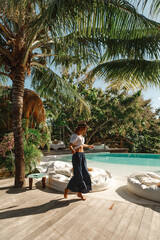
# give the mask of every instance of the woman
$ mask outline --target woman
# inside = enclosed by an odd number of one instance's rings
[[[70,151],[71,149],[73,155],[72,158],[73,169],[74,175],[69,182],[67,187],[64,192],[64,197],[67,198],[69,190],[73,192],[78,192],[77,195],[79,197],[83,200],[85,200],[87,199],[83,197],[82,193],[86,193],[90,191],[91,189],[91,181],[89,173],[88,174],[86,159],[83,150],[84,147],[90,148],[94,148],[94,146],[92,145],[88,145],[84,144],[84,139],[83,135],[85,134],[87,130],[87,126],[85,122],[81,122],[82,123],[79,123],[77,129],[76,127],[75,133],[71,135],[70,144]]]

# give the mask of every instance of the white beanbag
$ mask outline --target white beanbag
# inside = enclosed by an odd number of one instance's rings
[[[64,162],[60,161],[54,161],[52,165],[48,168],[48,173],[47,186],[49,187],[63,192],[72,176],[73,176],[72,165],[69,163]],[[110,173],[102,169],[97,168],[93,168],[93,171],[89,171],[89,172],[91,179],[92,187],[92,191],[99,191],[104,190],[108,188],[112,185],[113,181],[113,178]]]
[[[51,173],[51,171],[53,175],[53,173],[57,174],[60,174],[70,177],[72,176],[72,167],[70,163],[68,163],[61,161],[53,161],[52,166],[51,164],[48,168],[48,173]]]
[[[143,173],[135,173],[129,176],[127,180],[127,188],[133,193],[140,197],[154,201],[160,202],[160,187],[159,187],[156,185],[160,183],[160,175],[158,175],[152,172],[147,172]]]

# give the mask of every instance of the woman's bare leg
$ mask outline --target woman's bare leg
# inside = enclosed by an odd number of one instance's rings
[[[83,193],[78,192],[77,195],[79,197],[83,200],[87,200],[86,199],[82,194]]]
[[[67,188],[65,188],[64,193],[64,198],[67,198],[68,197],[69,189]]]

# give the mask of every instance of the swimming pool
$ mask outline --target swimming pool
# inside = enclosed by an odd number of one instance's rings
[[[105,169],[109,171],[115,175],[124,176],[128,176],[128,174],[130,174],[134,172],[143,171],[152,171],[158,173],[156,174],[160,174],[160,155],[158,154],[150,154],[130,153],[110,153],[104,152],[106,153],[89,153],[85,154],[87,161],[88,166],[91,167],[97,167]],[[72,155],[66,155],[64,156],[56,156],[62,161],[71,162]]]

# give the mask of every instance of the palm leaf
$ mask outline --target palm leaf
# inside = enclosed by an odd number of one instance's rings
[[[150,14],[152,14],[154,16],[156,14],[158,15],[160,12],[160,0],[151,0],[153,1],[149,0],[137,0],[136,2],[139,7],[140,3],[142,7],[142,9],[146,9],[144,8],[148,5],[146,4],[150,4]],[[135,4],[135,0],[134,0],[134,4]]]
[[[132,60],[125,59],[121,60],[117,60],[100,64],[88,73],[88,78],[91,80],[95,75],[99,77],[103,77],[107,83],[109,83],[108,89],[109,87],[126,88],[128,91],[131,87],[133,89],[138,87],[142,88],[146,87],[148,83],[152,86],[152,85],[156,86],[160,86],[160,61],[135,60]]]
[[[159,33],[154,35],[149,35],[148,37],[144,37],[135,39],[108,39],[106,40],[105,51],[102,58],[101,57],[101,62],[103,62],[110,59],[127,58],[132,58],[141,59],[143,58],[156,59],[154,58],[158,59],[159,55],[160,39],[160,35]]]
[[[104,37],[113,37],[117,36],[117,32],[119,32],[119,36],[126,38],[126,35],[121,36],[127,28],[128,31],[132,31],[132,37],[142,36],[151,32],[153,26],[159,28],[160,25],[157,23],[144,17],[143,15],[137,14],[134,7],[126,1],[118,1],[112,0],[105,2],[98,0],[97,2],[91,1],[60,0],[55,0],[47,2],[46,7],[33,22],[30,22],[29,27],[30,34],[28,39],[26,39],[27,44],[26,49],[24,54],[24,58],[22,61],[22,65],[26,63],[30,49],[30,48],[37,36],[43,29],[48,27],[50,32],[50,36],[60,36],[64,35],[69,32],[85,37],[90,37],[95,38],[95,36],[100,36],[102,31]],[[103,22],[103,32],[101,26]],[[90,31],[92,27],[92,31]],[[90,29],[89,31],[86,29]]]
[[[48,68],[44,69],[39,65],[38,67],[40,71],[33,70],[32,74],[33,78],[32,85],[40,95],[42,98],[49,99],[53,99],[55,94],[57,97],[57,94],[66,98],[69,103],[74,102],[75,106],[75,108],[79,113],[83,112],[83,113],[88,119],[90,115],[90,110],[89,106],[85,100],[78,94],[76,90],[74,90],[70,84],[65,80]]]

